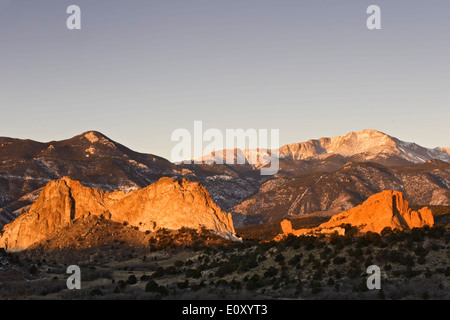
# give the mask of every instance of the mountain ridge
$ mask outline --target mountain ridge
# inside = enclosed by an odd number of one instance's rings
[[[335,155],[347,158],[352,161],[370,161],[387,165],[400,163],[403,159],[404,163],[422,163],[434,159],[438,159],[450,163],[450,148],[438,147],[432,149],[424,147],[412,142],[406,142],[374,129],[366,129],[356,132],[350,132],[344,135],[329,137],[322,137],[318,139],[311,139],[304,142],[292,143],[281,146],[278,150],[278,158],[281,160],[289,160],[294,161],[315,159],[322,160],[330,156]],[[248,149],[234,149],[234,159],[241,158],[247,163],[251,163],[250,159],[257,153],[259,161],[254,165],[257,169],[269,162],[274,150],[266,150],[261,155],[258,150]],[[219,157],[214,153],[191,159],[193,161],[202,159],[206,162],[211,162]],[[225,163],[226,150],[222,150],[222,159]],[[265,156],[266,151],[271,156]]]
[[[0,227],[14,219],[36,199],[33,194],[37,192],[49,182],[67,176],[72,179],[80,181],[86,186],[107,191],[121,190],[126,192],[143,188],[163,177],[186,178],[192,181],[201,182],[208,190],[216,203],[226,210],[244,199],[258,188],[260,177],[255,174],[244,175],[231,168],[219,168],[215,170],[204,170],[200,167],[193,167],[189,168],[178,166],[163,158],[155,155],[136,152],[112,140],[98,131],[88,131],[71,138],[59,141],[39,142],[27,139],[17,139],[4,137],[0,138],[0,206],[3,210],[0,216]]]
[[[231,215],[221,210],[212,200],[209,194],[204,187],[197,183],[186,180],[177,181],[172,178],[163,178],[145,188],[127,193],[120,191],[109,192],[83,186],[80,182],[65,177],[48,183],[41,193],[39,198],[30,208],[28,212],[24,213],[12,222],[4,227],[0,237],[0,246],[10,251],[18,251],[23,250],[41,241],[50,236],[57,230],[63,227],[70,227],[75,220],[82,219],[92,216],[102,217],[109,220],[130,225],[143,232],[164,228],[176,230],[183,228],[199,229],[203,227],[227,239],[238,240],[236,236]]]
[[[358,204],[373,193],[381,190],[383,185],[402,191],[400,181],[415,180],[423,190],[406,191],[416,205],[429,201],[435,205],[446,205],[449,200],[450,181],[447,162],[435,158],[447,159],[445,154],[450,155],[450,148],[430,149],[421,147],[414,143],[405,142],[376,130],[369,129],[330,138],[311,139],[306,142],[286,145],[280,148],[280,170],[275,176],[261,176],[258,171],[262,164],[254,166],[247,164],[238,165],[216,164],[176,164],[155,155],[136,152],[112,140],[98,131],[87,131],[69,139],[45,142],[0,137],[0,227],[12,221],[35,201],[46,183],[66,176],[79,181],[85,186],[106,191],[120,190],[127,192],[143,188],[163,177],[185,178],[202,184],[209,192],[213,200],[224,210],[232,212],[235,222],[239,226],[261,222],[260,218],[252,213],[257,209],[265,215],[273,211],[270,206],[282,210],[289,203],[289,216],[330,209],[328,202],[334,201],[333,208],[341,210]],[[347,183],[335,184],[344,178],[331,174],[337,170],[359,166],[354,163],[366,163],[364,170],[372,174],[361,173],[357,170],[342,172],[347,179],[358,182],[352,185]],[[411,174],[403,173],[400,179],[394,171],[399,166]],[[260,202],[258,198],[263,198],[273,193],[273,200]],[[271,186],[281,186],[280,190],[267,193]],[[317,181],[312,177],[316,174],[324,177]],[[371,163],[387,167],[372,168]],[[249,158],[252,153],[248,150],[243,156]],[[323,185],[326,180],[335,190]],[[384,179],[374,176],[377,171]],[[424,165],[417,175],[417,167]],[[289,187],[288,181],[297,181]],[[346,186],[347,190],[342,190],[341,184]],[[321,188],[320,200],[317,192]],[[330,172],[331,178],[326,178]],[[336,190],[342,191],[337,195]]]
[[[328,172],[316,172],[296,176],[286,175],[281,175],[276,179],[265,182],[255,194],[231,209],[243,215],[258,216],[264,221],[270,221],[289,216],[300,216],[306,214],[322,212],[330,215],[349,209],[361,203],[374,194],[387,189],[401,191],[411,200],[414,205],[450,205],[450,164],[439,160],[433,160],[423,163],[397,167],[387,167],[380,164],[368,162],[361,162],[349,163],[336,170]]]

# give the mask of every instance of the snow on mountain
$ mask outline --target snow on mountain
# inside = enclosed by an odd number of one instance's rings
[[[270,150],[264,149],[238,149],[227,149],[201,156],[193,158],[189,161],[196,163],[201,161],[206,164],[219,163],[221,160],[223,164],[249,164],[253,168],[258,168],[266,164],[270,163]],[[231,158],[231,160],[227,160],[227,156]]]
[[[403,141],[376,130],[369,129],[356,132],[351,132],[345,135],[335,136],[330,138],[324,137],[317,139],[312,139],[305,142],[295,143],[282,146],[279,150],[279,158],[283,160],[290,160],[294,161],[303,160],[319,160],[327,158],[332,155],[339,156],[356,161],[369,161],[378,162],[384,164],[389,164],[390,160],[397,160],[391,164],[398,164],[399,160],[412,163],[422,163],[434,159],[438,159],[446,162],[450,162],[450,148],[436,148],[432,149],[423,147],[415,143]],[[254,157],[258,160],[257,164],[253,167],[257,168],[269,162],[269,158],[266,151],[260,154],[257,149],[236,149],[234,159],[242,159],[251,164],[250,157]],[[206,163],[211,163],[218,159],[222,158],[225,163],[226,151],[225,149],[220,157],[220,152],[212,153],[192,160],[202,160]]]
[[[306,142],[286,145],[280,148],[280,158],[294,160],[304,160],[333,154],[337,154],[344,157],[350,157],[358,155],[362,155],[367,161],[377,157],[385,157],[392,156],[400,158],[413,163],[422,163],[434,159],[450,162],[450,154],[442,149],[437,148],[431,149],[423,147],[411,142],[405,142],[376,130],[363,130],[358,132],[351,132],[345,135],[337,136],[330,138],[321,138],[317,140],[310,140]]]

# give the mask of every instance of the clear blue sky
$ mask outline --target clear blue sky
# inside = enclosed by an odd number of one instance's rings
[[[170,158],[172,131],[177,128],[192,129],[194,120],[202,120],[206,128],[280,128],[280,145],[314,138],[338,135],[363,129],[377,129],[406,141],[413,141],[427,147],[450,146],[449,132],[450,108],[450,1],[378,0],[309,0],[127,0],[50,0],[0,0],[0,135],[46,141],[68,138],[88,130],[97,130],[135,150]],[[82,12],[82,31],[66,30],[66,8],[72,4],[80,5]],[[382,12],[382,30],[370,31],[366,28],[366,8],[372,4],[380,5]]]

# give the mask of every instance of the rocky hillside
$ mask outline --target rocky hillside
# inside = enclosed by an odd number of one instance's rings
[[[431,210],[425,206],[417,211],[412,211],[402,192],[387,190],[369,197],[364,203],[349,210],[333,216],[329,221],[319,226],[319,228],[330,228],[344,224],[348,224],[358,227],[361,232],[372,232],[381,233],[382,230],[387,227],[392,229],[405,230],[416,228],[421,228],[425,226],[434,226],[434,219]]]
[[[344,230],[341,226],[348,225],[356,227],[361,232],[371,232],[380,233],[386,228],[393,230],[397,229],[403,231],[428,226],[432,227],[434,223],[433,215],[430,209],[426,207],[422,208],[417,211],[413,211],[404,197],[403,193],[396,191],[386,190],[368,198],[364,203],[351,209],[332,216],[330,220],[316,227],[318,228],[293,230],[290,221],[284,220],[281,224],[284,235],[292,234],[299,235],[318,232],[319,233],[329,233]]]
[[[184,175],[189,176],[189,172],[181,170],[165,159],[153,155],[137,153],[114,141],[98,132],[90,131],[67,140],[42,143],[30,140],[24,140],[8,138],[0,138],[0,207],[4,207],[8,204],[19,199],[26,205],[30,193],[44,186],[49,182],[67,176],[73,179],[81,181],[88,186],[110,191],[119,190],[125,191],[136,190],[158,180],[162,176]]]
[[[351,132],[345,135],[313,139],[303,142],[285,145],[279,148],[277,156],[280,160],[280,172],[303,173],[322,170],[337,169],[334,164],[344,164],[348,162],[372,162],[388,166],[393,166],[417,164],[436,159],[450,163],[450,153],[448,148],[436,148],[432,149],[424,147],[412,142],[406,142],[376,130],[364,130],[357,132]],[[255,149],[235,149],[234,154],[235,161],[239,160],[245,163],[254,163],[251,159],[260,160],[251,168],[258,169],[269,161],[270,156],[265,149],[262,153]],[[192,159],[208,163],[220,159],[225,163],[227,150],[222,150],[219,155],[215,153]]]
[[[258,216],[264,221],[271,221],[288,216],[295,216],[318,212],[326,212],[330,215],[349,209],[361,203],[372,195],[387,189],[401,191],[415,205],[450,205],[450,164],[438,160],[434,160],[423,164],[400,167],[387,167],[372,163],[349,163],[334,172],[325,172],[295,176],[283,175],[267,182],[262,185],[258,193],[233,208],[234,211],[244,215]]]
[[[23,212],[28,211],[31,204],[37,201],[44,186],[49,182],[67,176],[89,187],[105,191],[121,190],[126,192],[143,188],[163,177],[183,178],[200,183],[208,190],[213,201],[224,210],[232,212],[235,225],[240,226],[281,219],[287,215],[301,215],[320,211],[334,213],[346,210],[361,203],[371,195],[386,189],[401,190],[414,205],[450,205],[449,149],[442,148],[428,149],[413,143],[405,142],[375,130],[365,130],[340,136],[287,145],[279,149],[279,173],[273,176],[261,176],[259,171],[260,165],[253,166],[248,164],[231,165],[223,164],[174,164],[163,158],[148,154],[137,153],[95,131],[90,131],[66,140],[43,143],[30,140],[0,138],[0,228],[12,221]],[[235,157],[241,156],[247,161],[256,151],[245,150],[240,153],[235,149]]]
[[[177,181],[171,178],[162,178],[157,182],[145,188],[127,193],[120,191],[108,192],[86,187],[80,183],[65,177],[47,184],[37,201],[30,207],[29,211],[21,215],[11,223],[4,227],[0,240],[0,246],[11,251],[23,250],[36,243],[45,239],[61,228],[71,226],[75,220],[94,216],[103,217],[109,220],[133,226],[140,231],[151,231],[162,228],[172,229],[176,230],[184,227],[194,229],[205,228],[226,238],[235,239],[233,222],[230,214],[223,211],[214,203],[206,189],[197,183],[185,180]]]
[[[28,210],[30,205],[37,200],[42,189],[48,182],[59,179],[65,176],[81,182],[85,186],[106,191],[120,190],[125,192],[143,188],[163,177],[180,177],[199,182],[206,187],[215,202],[226,211],[254,193],[261,184],[262,179],[257,172],[243,172],[236,168],[232,168],[227,166],[213,167],[194,166],[189,168],[176,165],[165,159],[154,155],[135,152],[96,131],[90,131],[67,140],[44,143],[28,140],[24,140],[0,137],[0,229],[6,224],[12,221],[22,212]]]
[[[363,130],[358,132],[351,132],[345,135],[328,138],[322,138],[305,142],[286,145],[280,148],[280,158],[284,159],[301,160],[322,157],[326,157],[330,155],[339,155],[352,161],[369,161],[387,165],[391,165],[405,163],[423,163],[430,160],[437,159],[448,162],[450,162],[450,153],[444,148],[429,149],[410,142],[405,142],[376,130]]]

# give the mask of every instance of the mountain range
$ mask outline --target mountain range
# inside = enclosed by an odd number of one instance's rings
[[[279,157],[281,172],[302,173],[329,168],[335,169],[348,162],[373,162],[389,166],[393,166],[423,163],[430,160],[438,159],[450,163],[450,149],[437,147],[433,149],[423,147],[415,143],[403,141],[379,131],[370,129],[357,132],[351,132],[347,134],[328,138],[312,139],[305,142],[287,144],[278,149],[276,156],[273,151],[264,149],[262,153],[255,149],[246,149],[224,150],[192,159],[192,161],[199,160],[209,163],[220,159],[225,163],[227,152],[234,152],[234,159],[240,159],[250,165],[252,156],[259,160],[253,167],[258,169],[267,164],[270,158],[267,154],[272,154],[272,157]]]
[[[211,199],[222,209],[232,213],[235,227],[286,217],[319,212],[331,214],[359,205],[370,196],[383,190],[389,189],[401,191],[412,204],[423,205],[450,205],[450,148],[429,149],[410,142],[406,142],[375,130],[364,130],[339,136],[285,145],[278,150],[280,169],[275,176],[261,176],[258,171],[264,164],[255,165],[245,164],[238,165],[218,164],[176,164],[155,155],[135,152],[96,131],[90,131],[66,140],[43,143],[35,141],[0,137],[0,227],[14,220],[20,213],[28,211],[30,207],[38,198],[47,183],[65,177],[80,181],[84,186],[109,191],[119,190],[125,192],[135,191],[148,186],[163,177],[183,178],[202,184],[211,195]],[[236,154],[248,158],[254,150],[235,150]],[[216,155],[204,155],[210,159]]]
[[[298,216],[306,214],[319,212],[323,214],[332,215],[360,204],[369,197],[384,190],[395,190],[403,192],[413,205],[419,205],[450,206],[450,164],[439,160],[431,160],[425,163],[405,166],[389,167],[370,162],[349,162],[339,169],[328,172],[318,172],[300,175],[282,175],[263,184],[257,193],[232,208],[234,212],[247,216],[257,216],[263,221],[270,221],[289,216]]]
[[[37,200],[43,187],[49,182],[66,176],[81,182],[85,186],[106,191],[120,190],[126,192],[137,190],[157,181],[162,177],[184,178],[199,182],[212,192],[213,200],[225,210],[240,202],[257,190],[262,180],[257,172],[243,174],[230,167],[222,167],[218,168],[197,166],[190,169],[178,166],[163,158],[150,154],[137,153],[96,131],[90,131],[66,140],[43,143],[35,141],[0,137],[0,228],[5,224],[13,220],[22,212],[28,210],[29,206]]]
[[[411,142],[405,142],[376,130],[364,130],[357,132],[351,132],[345,135],[337,136],[330,138],[322,138],[305,142],[286,145],[280,148],[279,154],[281,159],[292,160],[304,160],[320,158],[325,158],[331,155],[337,155],[346,158],[350,161],[369,161],[379,163],[385,165],[394,165],[410,163],[421,163],[435,159],[450,162],[450,154],[448,149],[444,148],[437,148],[431,149],[423,147]]]

